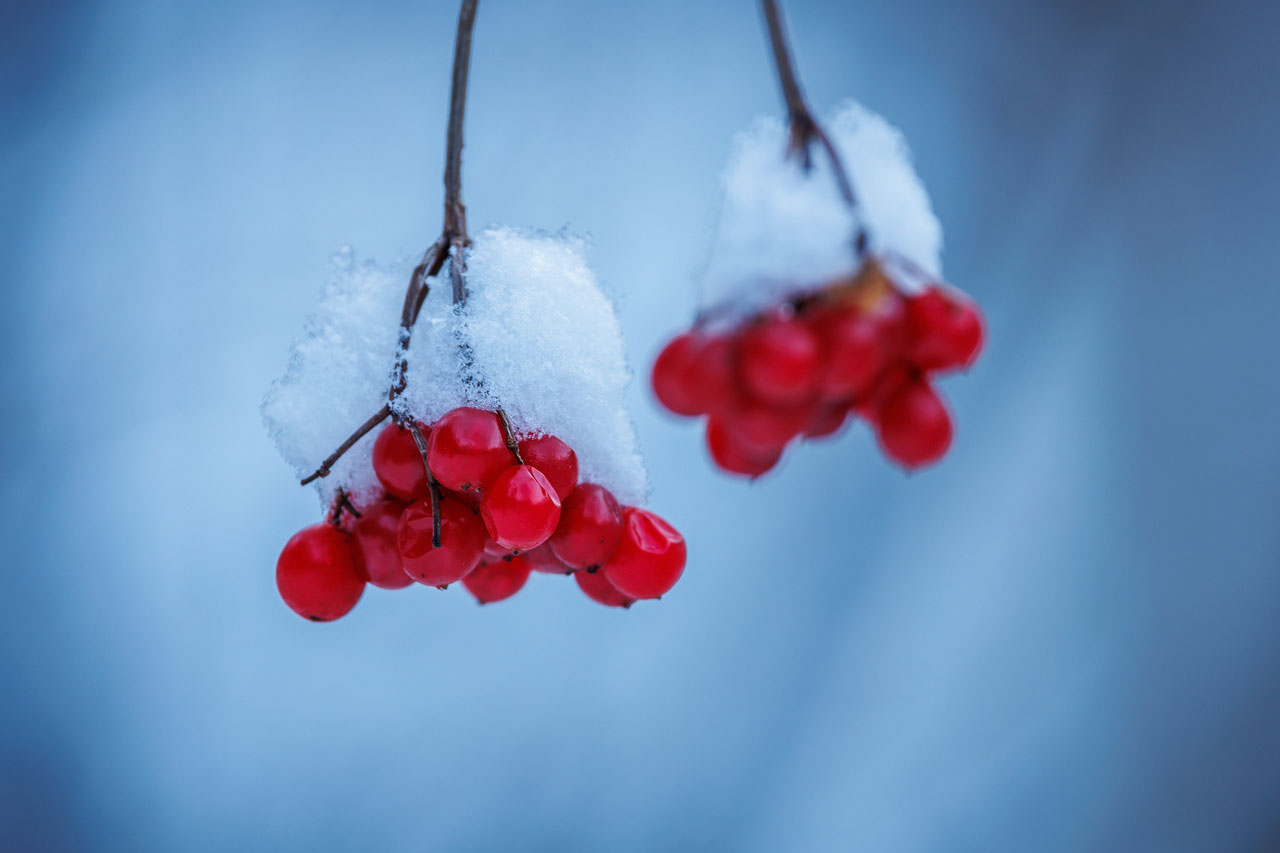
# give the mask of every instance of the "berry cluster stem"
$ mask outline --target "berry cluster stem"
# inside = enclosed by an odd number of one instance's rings
[[[810,147],[815,141],[823,149],[829,161],[840,194],[856,216],[859,211],[859,204],[850,178],[833,144],[813,115],[803,95],[795,70],[780,11],[776,0],[762,0],[762,7],[780,84],[788,114],[789,131],[788,156],[797,157],[806,171],[812,166]],[[859,260],[865,256],[868,240],[866,229],[859,218],[854,244]]]
[[[496,411],[500,422],[505,444],[514,456],[518,465],[523,465],[525,464],[520,452],[518,442],[509,418],[504,409],[499,406]]]
[[[420,454],[426,473],[431,500],[433,529],[432,534],[432,545],[436,548],[441,547],[441,511],[440,506],[441,496],[438,483],[431,471],[428,461],[428,450],[426,441],[417,423],[410,420],[407,425],[409,429]]]
[[[464,119],[472,37],[478,0],[461,0],[453,63],[449,115],[446,138],[444,214],[442,234],[427,250],[413,272],[406,290],[399,329],[397,361],[393,367],[387,402],[354,432],[313,472],[299,481],[304,486],[331,473],[332,466],[363,437],[392,414],[392,405],[407,386],[407,356],[413,328],[429,291],[428,280],[439,273],[445,261],[449,260],[453,302],[459,304],[465,302],[467,293],[465,278],[465,248],[470,244],[461,192],[461,171]],[[440,538],[438,513],[435,522],[436,539]]]

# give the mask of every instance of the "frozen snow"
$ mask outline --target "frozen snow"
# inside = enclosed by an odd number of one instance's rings
[[[763,117],[748,131],[738,136],[723,181],[723,205],[710,259],[702,279],[700,306],[707,316],[725,318],[740,317],[854,272],[856,261],[853,244],[855,219],[839,192],[825,153],[817,144],[812,149],[812,167],[807,173],[795,159],[784,157],[788,134],[784,121]],[[941,277],[942,231],[901,133],[880,116],[849,100],[821,121],[851,178],[874,254],[898,254],[925,272],[926,276],[906,275],[899,283],[908,290],[920,287],[928,277]]]
[[[408,356],[408,385],[396,406],[427,423],[460,404],[505,409],[519,434],[552,433],[569,443],[579,456],[581,479],[605,485],[624,503],[642,504],[649,489],[633,426],[623,402],[629,376],[616,315],[586,262],[584,241],[571,237],[492,227],[475,236],[466,256],[469,297],[461,311],[452,306],[447,263],[434,280],[415,327]],[[300,474],[308,473],[385,400],[395,349],[400,309],[411,263],[389,271],[369,265],[356,265],[348,258],[341,263],[303,337],[295,346],[287,373],[270,389],[263,414],[285,457]],[[328,477],[317,481],[324,500],[340,485],[358,492],[376,488],[369,456],[374,432],[351,450]]]

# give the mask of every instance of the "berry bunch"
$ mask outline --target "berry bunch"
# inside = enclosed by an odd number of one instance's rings
[[[652,373],[652,387],[659,402],[673,413],[685,416],[707,415],[706,438],[712,460],[726,472],[756,478],[775,466],[787,444],[797,437],[815,438],[835,434],[852,415],[861,415],[875,428],[883,452],[909,470],[937,461],[945,454],[952,440],[952,422],[945,403],[931,382],[933,375],[971,366],[983,343],[983,321],[976,305],[956,290],[933,283],[917,294],[903,294],[879,263],[871,261],[855,277],[756,315],[723,333],[708,334],[696,328],[671,340],[656,358]]]
[[[580,481],[575,450],[553,435],[537,435],[518,440],[501,414],[465,406],[450,411],[432,424],[389,424],[380,431],[373,448],[373,469],[385,493],[359,509],[341,492],[327,522],[307,527],[288,541],[277,563],[277,585],[284,600],[295,612],[314,621],[330,621],[352,610],[367,583],[386,589],[405,588],[413,582],[443,588],[459,580],[482,605],[509,598],[523,588],[532,571],[574,575],[581,590],[592,599],[607,606],[628,607],[634,600],[659,598],[678,581],[686,561],[684,538],[662,518],[642,508],[621,506],[607,488]]]

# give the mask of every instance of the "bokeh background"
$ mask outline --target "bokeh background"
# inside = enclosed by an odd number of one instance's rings
[[[9,2],[0,21],[1,408],[0,847],[9,850],[559,850],[1211,851],[1280,849],[1280,374],[1278,262],[1280,7],[1268,2],[1009,0],[787,1],[801,74],[818,108],[853,94],[905,130],[947,233],[946,272],[987,308],[991,345],[972,375],[946,383],[960,423],[954,451],[938,468],[907,478],[884,462],[865,428],[793,452],[781,471],[752,486],[710,472],[695,427],[659,415],[639,381],[630,398],[655,487],[650,503],[687,533],[692,557],[684,580],[663,602],[616,613],[586,602],[569,581],[538,575],[516,600],[481,610],[461,591],[370,592],[348,619],[320,627],[296,618],[276,597],[272,570],[281,543],[319,513],[267,440],[256,409],[344,241],[380,260],[418,253],[437,232],[454,2]],[[476,33],[463,186],[473,226],[496,222],[590,233],[596,270],[617,298],[631,362],[642,374],[661,339],[690,319],[731,135],[780,104],[753,2],[483,0]]]

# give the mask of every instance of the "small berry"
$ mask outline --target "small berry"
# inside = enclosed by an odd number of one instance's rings
[[[578,460],[575,452],[567,443],[552,435],[543,435],[524,439],[517,444],[525,464],[535,467],[545,475],[554,488],[562,502],[578,483]]]
[[[818,406],[805,429],[804,434],[807,438],[816,439],[830,436],[840,431],[847,421],[850,411],[850,405],[848,401],[830,403],[824,403]]]
[[[542,573],[562,575],[573,573],[573,569],[562,562],[555,554],[547,542],[536,548],[519,553],[532,570]]]
[[[497,475],[515,463],[514,456],[506,444],[498,416],[493,412],[470,407],[460,407],[445,414],[433,426],[428,444],[428,462],[435,478],[443,487],[460,492],[482,492]]]
[[[620,542],[623,530],[622,510],[612,493],[599,485],[584,483],[575,488],[562,505],[560,523],[548,543],[558,559],[571,568],[593,572],[609,560]]]
[[[762,450],[782,449],[792,439],[801,434],[809,424],[816,408],[816,401],[796,406],[781,407],[740,395],[734,405],[724,411],[721,415],[726,426],[730,427],[741,440]]]
[[[753,396],[764,402],[782,406],[794,406],[806,402],[818,392],[820,357],[818,340],[811,330],[795,319],[778,316],[770,316],[744,330],[739,347],[740,373],[745,386]]]
[[[430,499],[420,500],[407,507],[402,513],[397,531],[397,544],[405,571],[415,580],[429,586],[444,586],[462,579],[478,565],[484,554],[484,527],[477,515],[453,498],[442,498],[440,502],[441,528],[440,547],[433,545],[433,520]]]
[[[643,509],[631,507],[624,510],[624,534],[618,548],[603,570],[607,579],[619,592],[636,599],[648,599],[660,597],[678,581],[683,572],[686,560],[686,546],[683,537],[667,522],[655,514]]]
[[[968,367],[972,364],[981,349],[983,338],[983,323],[975,304],[952,296],[935,286],[905,301],[908,356],[920,369],[934,371]]]
[[[931,386],[923,380],[914,380],[904,385],[887,398],[880,408],[877,423],[879,441],[886,454],[907,468],[915,468],[936,461],[945,454],[952,440],[952,422],[945,405]]]
[[[517,556],[507,560],[500,559],[482,564],[461,580],[463,585],[477,600],[480,604],[488,604],[506,599],[516,594],[527,582],[531,572],[531,568],[523,557]]]
[[[762,449],[743,441],[716,416],[712,416],[706,423],[706,442],[713,461],[722,469],[731,473],[755,477],[762,475],[774,467],[781,457],[781,448]]]
[[[545,542],[555,530],[561,516],[561,502],[555,490],[542,472],[529,465],[515,465],[502,472],[486,491],[481,504],[481,515],[490,536],[500,545],[520,550],[532,549]]]
[[[374,473],[388,493],[401,500],[408,502],[424,497],[428,490],[426,470],[421,455],[411,431],[391,422],[381,430],[376,438],[372,453]],[[420,424],[424,439],[429,436],[429,428]]]
[[[400,516],[405,506],[394,500],[382,500],[366,508],[354,523],[352,531],[353,554],[357,565],[373,585],[386,589],[400,589],[408,586],[414,581],[403,569],[396,538]]]
[[[574,572],[575,580],[582,591],[590,598],[600,604],[611,607],[629,608],[635,600],[620,592],[608,581],[603,572],[590,573],[586,572]]]
[[[738,339],[736,335],[718,335],[706,339],[694,365],[693,391],[701,411],[710,414],[719,413],[732,404],[741,394],[737,377],[737,359]]]
[[[863,392],[882,369],[883,361],[881,332],[872,318],[851,307],[817,312],[809,323],[820,341],[822,359],[819,369],[819,391],[824,400],[839,400],[853,397]]]
[[[495,542],[492,538],[486,537],[483,548],[486,559],[498,559],[511,557],[518,553],[517,550],[503,546]]]
[[[278,589],[285,603],[298,614],[313,621],[332,621],[348,613],[360,599],[365,586],[365,579],[353,557],[350,536],[330,523],[320,523],[305,528],[293,536],[285,545],[277,561],[276,578]]]
[[[697,333],[685,333],[674,338],[664,347],[655,360],[651,376],[652,388],[657,399],[666,409],[678,415],[693,416],[703,413],[699,399],[695,373],[695,365],[703,345],[703,339]]]

